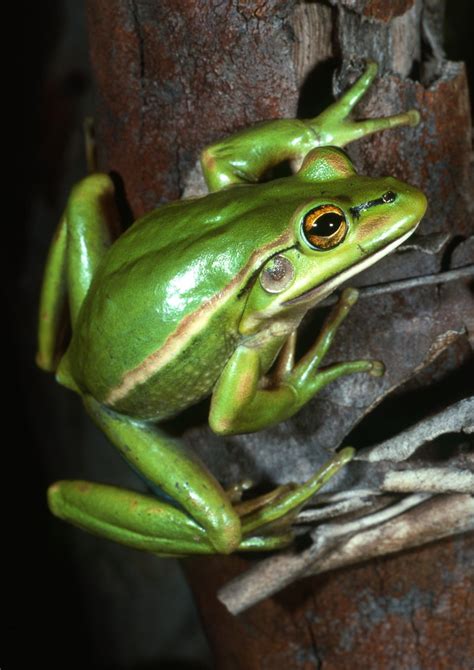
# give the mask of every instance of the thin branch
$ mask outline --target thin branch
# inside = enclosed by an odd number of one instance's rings
[[[379,444],[359,451],[355,458],[356,460],[373,462],[378,461],[384,461],[401,462],[409,458],[419,447],[441,435],[452,432],[468,432],[474,424],[474,395],[449,406],[439,413],[424,419],[394,437],[390,438]]]
[[[365,298],[387,293],[393,293],[399,291],[422,286],[437,285],[449,282],[466,279],[474,279],[474,263],[464,267],[435,274],[431,274],[384,283],[359,288],[359,298]],[[316,307],[323,307],[331,305],[337,302],[338,296],[333,294],[319,303]]]
[[[343,523],[329,523],[319,526],[313,533],[313,539],[324,537],[326,541],[335,538],[339,538],[359,532],[366,529],[386,522],[386,521],[395,517],[430,498],[432,494],[426,493],[418,493],[407,496],[393,505],[386,506],[379,510],[371,514]]]
[[[352,514],[368,508],[373,509],[376,503],[385,506],[391,504],[394,500],[394,496],[383,496],[377,494],[370,498],[354,497],[321,507],[305,509],[300,512],[295,520],[295,523],[302,524],[314,524],[321,521],[338,517],[343,515]]]
[[[300,554],[291,549],[271,558],[262,561],[249,570],[225,585],[218,594],[219,599],[233,615],[241,612],[300,578],[312,574],[317,574],[376,557],[393,553],[457,534],[474,530],[474,497],[464,494],[433,496],[380,525],[368,528],[359,533],[341,539],[340,543],[321,553],[316,550],[320,549],[314,544]]]
[[[474,488],[474,473],[466,469],[462,470],[457,470],[450,467],[425,467],[402,471],[392,471],[387,473],[381,486],[382,490],[389,492],[403,493],[415,490],[420,492],[439,493],[452,493],[452,492],[473,494]]]
[[[474,530],[474,473],[471,453],[454,454],[444,465],[415,463],[399,463],[411,457],[422,445],[447,432],[459,433],[460,437],[471,429],[474,409],[474,397],[464,399],[421,421],[397,436],[365,450],[356,456],[359,469],[366,466],[366,473],[359,470],[359,482],[362,488],[324,494],[318,498],[316,508],[303,510],[296,521],[301,525],[328,520],[311,531],[312,544],[306,549],[299,553],[294,548],[263,561],[246,573],[226,585],[219,593],[220,600],[235,614],[251,606],[301,577],[326,571],[424,544],[444,537]],[[403,498],[393,498],[393,493],[410,493]],[[367,481],[376,488],[368,488]]]

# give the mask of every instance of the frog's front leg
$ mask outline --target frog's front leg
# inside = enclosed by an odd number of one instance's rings
[[[214,431],[220,434],[230,434],[257,431],[291,417],[320,390],[329,383],[343,376],[359,372],[367,372],[375,376],[381,376],[384,370],[382,362],[370,360],[359,360],[340,363],[321,370],[320,366],[334,338],[335,333],[357,299],[358,293],[356,289],[349,288],[344,290],[338,303],[330,314],[314,344],[301,360],[294,364],[294,354],[295,336],[291,335],[282,352],[282,358],[277,364],[276,373],[267,388],[261,388],[260,383],[264,374],[261,363],[262,353],[258,346],[254,347],[243,344],[236,350],[223,371],[213,394],[209,422]]]
[[[384,368],[382,362],[370,360],[351,361],[333,365],[323,370],[319,369],[338,328],[357,299],[358,293],[356,289],[349,288],[344,290],[338,303],[330,314],[314,344],[302,359],[295,364],[294,350],[296,337],[293,332],[281,350],[270,384],[260,385],[265,373],[262,367],[262,351],[257,347],[241,345],[228,362],[213,393],[209,422],[214,431],[221,434],[228,434],[256,431],[291,417],[322,388],[339,377],[358,372],[367,372],[375,376],[383,374]],[[353,449],[348,447],[337,454],[307,481],[299,485],[288,485],[278,488],[265,499],[239,504],[243,533],[247,534],[276,523],[279,528],[283,522],[288,524],[307,501],[335,474],[352,458]]]
[[[187,451],[181,442],[165,435],[153,425],[137,421],[108,410],[87,395],[83,400],[87,410],[94,420],[132,466],[154,485],[164,491],[176,504],[155,497],[107,485],[78,481],[63,481],[55,483],[49,490],[50,509],[59,517],[88,531],[129,546],[163,555],[226,553],[236,550],[271,550],[287,545],[292,539],[287,530],[264,536],[255,535],[244,537],[239,515],[218,483],[194,454]]]
[[[283,161],[302,158],[317,147],[331,145],[342,147],[351,142],[376,132],[402,125],[416,126],[420,119],[418,111],[413,110],[387,117],[363,120],[352,120],[348,116],[371,85],[377,73],[377,65],[371,61],[357,82],[338,100],[315,118],[306,120],[294,119],[280,119],[261,123],[208,146],[202,153],[201,162],[206,182],[210,190],[218,190],[233,184],[257,182],[268,169]]]

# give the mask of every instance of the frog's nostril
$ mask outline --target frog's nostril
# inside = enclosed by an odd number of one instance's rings
[[[382,201],[385,203],[389,203],[394,202],[397,196],[393,191],[387,191],[382,197]]]

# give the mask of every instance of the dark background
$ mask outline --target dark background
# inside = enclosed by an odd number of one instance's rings
[[[57,667],[117,667],[117,658],[123,659],[123,667],[153,667],[202,667],[207,667],[208,654],[189,595],[176,563],[164,561],[160,594],[125,594],[116,621],[135,616],[143,617],[142,639],[132,632],[128,643],[114,636],[114,629],[100,620],[109,604],[89,598],[95,580],[108,578],[107,573],[91,572],[88,584],[78,570],[81,560],[94,561],[94,538],[85,546],[76,542],[77,530],[65,531],[62,524],[51,517],[45,505],[45,489],[57,477],[78,476],[87,469],[87,456],[68,453],[67,440],[62,446],[63,452],[55,459],[59,436],[64,437],[64,425],[73,433],[83,430],[79,402],[34,366],[36,313],[43,262],[52,232],[71,184],[85,173],[81,126],[84,116],[93,112],[93,95],[87,57],[87,40],[82,2],[44,0],[40,3],[17,3],[10,20],[4,23],[4,35],[10,31],[15,44],[5,62],[13,82],[5,91],[6,122],[4,127],[6,186],[3,193],[7,211],[3,224],[3,282],[4,380],[5,396],[3,452],[7,456],[3,470],[5,480],[3,549],[9,560],[4,565],[4,620],[0,659],[1,668],[20,667],[26,662]],[[449,59],[467,61],[471,92],[474,88],[472,2],[456,0],[447,3],[446,49]],[[104,472],[109,469],[111,455],[102,441]],[[143,559],[143,571],[151,569],[147,558]],[[60,432],[53,425],[56,420],[63,424]],[[122,466],[115,460],[111,469]]]
[[[48,246],[72,184],[86,174],[82,122],[87,115],[93,115],[94,103],[89,64],[84,2],[47,0],[40,3],[18,3],[8,24],[16,28],[15,60],[10,62],[14,82],[8,94],[5,140],[8,146],[6,204],[3,240],[3,318],[6,397],[4,452],[7,456],[4,476],[6,480],[3,545],[9,556],[4,568],[5,615],[0,653],[0,667],[9,668],[48,663],[48,667],[129,667],[191,668],[208,667],[208,651],[187,586],[176,560],[159,560],[143,553],[129,561],[129,550],[106,542],[106,560],[97,547],[97,540],[51,517],[46,505],[46,489],[56,478],[93,478],[90,471],[98,466],[102,480],[135,487],[134,475],[91,424],[76,397],[35,366],[36,325],[41,279]]]

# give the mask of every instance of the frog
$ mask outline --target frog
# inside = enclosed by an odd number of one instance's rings
[[[306,482],[282,484],[270,491],[250,498],[246,481],[225,490],[191,447],[159,426],[210,395],[209,425],[216,434],[226,436],[263,430],[293,416],[330,382],[358,372],[380,377],[385,369],[379,360],[354,360],[322,365],[341,324],[357,301],[358,290],[345,287],[310,348],[296,359],[297,330],[305,315],[349,279],[393,251],[413,233],[425,213],[427,201],[421,190],[392,177],[360,176],[343,147],[356,139],[400,125],[415,126],[420,118],[416,109],[383,118],[351,120],[351,112],[377,76],[377,65],[369,61],[359,79],[321,114],[311,119],[277,119],[261,122],[205,147],[200,157],[208,194],[168,203],[144,215],[121,234],[113,181],[108,174],[93,171],[74,186],[48,253],[40,301],[38,366],[55,374],[58,382],[79,395],[89,416],[148,485],[146,493],[94,482],[67,480],[52,483],[47,494],[52,514],[92,534],[161,556],[223,555],[238,551],[275,551],[293,543],[296,516],[322,486],[352,459],[354,451],[350,446],[337,451]],[[299,161],[300,166],[288,175],[265,180],[271,168],[285,161]],[[68,309],[71,334],[66,346],[60,346],[64,304]]]

